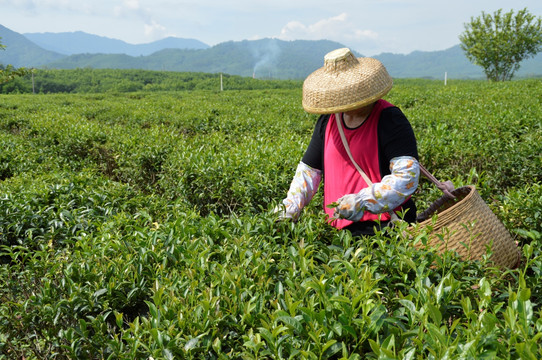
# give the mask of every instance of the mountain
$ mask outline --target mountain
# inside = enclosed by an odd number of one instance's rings
[[[25,33],[24,36],[31,41],[43,48],[65,55],[71,55],[85,53],[116,54],[124,54],[134,56],[149,55],[153,53],[167,48],[188,49],[204,49],[210,46],[198,40],[172,37],[145,44],[130,44],[120,40],[99,36],[78,31],[76,32],[50,33]]]
[[[207,49],[193,50],[166,49],[147,56],[134,57],[116,54],[85,54],[73,55],[50,63],[47,67],[54,68],[69,69],[89,67],[94,68],[107,68],[184,71],[215,73],[219,72],[243,76],[254,76],[258,78],[302,79],[323,64],[323,57],[328,52],[345,45],[328,40],[310,41],[303,40],[285,41],[274,39],[262,39],[251,41],[227,42],[216,45]],[[469,62],[460,46],[457,45],[445,50],[428,52],[416,51],[407,55],[387,53],[374,56],[384,64],[393,78],[421,78],[444,79],[445,73],[449,79],[481,79],[486,78],[481,68]],[[523,62],[516,76],[542,76],[542,53],[534,58]]]
[[[285,41],[274,39],[263,39],[253,41],[225,42],[203,50],[192,50],[166,49],[148,56],[132,57],[125,55],[103,54],[85,54],[73,55],[48,64],[50,68],[70,69],[87,67],[180,71],[207,72],[213,73],[222,72],[233,75],[248,76],[255,76],[259,78],[296,79],[305,77],[315,69],[321,66],[324,55],[328,52],[345,45],[328,40],[310,41],[303,40]]]
[[[445,50],[427,52],[419,51],[415,51],[407,55],[387,53],[383,53],[375,57],[383,63],[393,77],[404,78],[404,77],[423,78],[444,78],[446,72],[450,78],[479,78],[484,76],[483,72],[481,68],[469,62],[460,46],[457,45]]]
[[[34,67],[39,67],[56,60],[63,58],[64,55],[51,51],[43,49],[20,34],[0,25],[0,42],[7,47],[4,50],[0,50],[0,64],[10,64],[19,67],[23,66]]]
[[[415,51],[407,55],[384,53],[374,57],[378,59],[384,64],[391,75],[398,78],[425,78],[444,79],[445,72],[449,78],[464,79],[476,79],[485,78],[482,68],[471,63],[466,57],[459,44],[444,50],[427,52],[419,51]],[[516,77],[542,76],[542,53],[539,54],[533,58],[525,60],[520,64],[520,68],[515,74]]]
[[[17,67],[39,67],[63,69],[84,68],[102,68],[158,70],[215,73],[221,72],[233,75],[280,79],[302,79],[323,64],[323,57],[328,52],[345,45],[327,40],[311,41],[302,40],[288,41],[270,39],[235,41],[224,42],[211,47],[192,39],[168,38],[148,44],[132,45],[121,41],[78,32],[74,33],[46,34],[26,34],[30,38],[35,38],[41,47],[22,35],[14,32],[0,25],[0,42],[8,47],[4,51],[0,51],[0,64],[11,64]],[[387,53],[373,56],[383,62],[393,78],[426,78],[443,79],[446,72],[449,79],[485,79],[482,69],[468,61],[458,44],[448,49],[437,51],[415,51],[407,55]],[[519,77],[532,76],[542,76],[542,52],[537,57],[523,61],[519,70],[515,75]],[[357,52],[355,56],[363,56]]]

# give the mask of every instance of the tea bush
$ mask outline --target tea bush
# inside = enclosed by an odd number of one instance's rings
[[[164,91],[218,90],[221,86],[225,89],[230,90],[279,89],[288,89],[299,88],[301,80],[288,80],[256,79],[234,75],[213,73],[180,72],[164,71],[142,71],[138,69],[99,69],[85,68],[83,69],[34,69],[32,75],[28,74],[0,85],[0,94],[37,93],[43,94],[62,93],[91,93],[120,92],[125,93],[137,91],[151,92]]]
[[[500,269],[492,266],[490,252],[482,261],[464,262],[453,253],[439,255],[430,249],[416,250],[402,225],[370,238],[357,238],[329,227],[321,210],[322,194],[318,193],[297,223],[276,222],[272,209],[285,195],[296,167],[310,139],[316,116],[305,113],[300,104],[301,90],[212,91],[69,95],[2,95],[0,101],[0,358],[52,359],[281,359],[405,359],[482,358],[533,359],[542,357],[542,304],[541,203],[540,81],[524,80],[500,84],[470,81],[451,82],[445,87],[438,81],[398,80],[387,98],[402,108],[415,128],[422,163],[440,179],[453,181],[456,186],[472,184],[522,247],[522,261],[518,269]],[[424,179],[414,199],[421,210],[439,195],[437,188]],[[422,231],[414,241],[426,242],[428,236]]]

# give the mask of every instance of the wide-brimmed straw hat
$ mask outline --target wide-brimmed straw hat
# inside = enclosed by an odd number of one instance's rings
[[[386,95],[392,87],[393,83],[392,78],[380,61],[369,57],[356,58],[349,48],[341,48],[328,53],[324,59],[324,66],[310,74],[303,83],[303,98],[302,103],[305,110],[310,113],[325,114],[350,111],[371,104]]]

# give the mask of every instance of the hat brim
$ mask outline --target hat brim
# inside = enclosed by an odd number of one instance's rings
[[[323,67],[315,71],[307,77],[303,84],[303,98],[302,105],[306,112],[318,114],[326,114],[349,111],[360,108],[375,102],[385,96],[391,89],[393,85],[393,80],[383,65],[378,60],[370,58],[358,58],[359,63],[345,71],[335,72],[331,72]]]

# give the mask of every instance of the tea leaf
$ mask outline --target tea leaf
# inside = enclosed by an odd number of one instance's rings
[[[333,203],[328,203],[330,204],[326,205],[327,208],[331,208],[331,209],[335,208],[339,206],[339,203],[337,202],[331,202]]]
[[[290,316],[279,316],[276,320],[282,322],[295,330],[296,332],[300,334],[304,332],[304,329],[301,323],[296,319]]]

